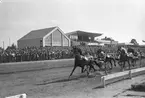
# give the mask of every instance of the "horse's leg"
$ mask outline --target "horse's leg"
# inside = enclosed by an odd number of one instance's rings
[[[99,66],[100,71],[102,69],[100,64],[97,63],[97,61],[94,61],[95,64],[98,68]]]
[[[134,61],[134,66],[137,67],[137,57]]]
[[[108,62],[111,64],[111,68],[109,69],[113,69],[113,65],[111,60]]]
[[[134,62],[133,58],[130,58],[129,61],[131,62],[131,66],[134,67]]]
[[[106,62],[104,62],[105,64],[105,73],[107,76],[107,71]]]
[[[132,60],[132,66],[135,67],[136,59],[134,58],[130,59]]]
[[[129,61],[129,59],[127,60],[129,67],[129,71],[131,69],[131,65]]]
[[[125,69],[125,61],[123,61],[122,70],[123,72]]]
[[[85,72],[84,71],[84,66],[82,66],[81,69],[81,73]]]
[[[69,79],[71,75],[72,76],[73,73],[77,66],[75,65],[71,73],[69,77]]]
[[[139,61],[139,67],[141,67],[141,58],[140,57],[136,58],[136,64],[138,68],[137,61]]]
[[[88,68],[89,66],[89,70],[90,72],[92,68],[95,72],[94,66],[93,68],[93,65],[89,64]]]
[[[142,58],[140,57],[139,58],[140,64],[139,64],[141,68],[141,66]]]
[[[119,61],[119,63],[118,63],[121,68],[121,71],[123,71],[123,62]]]
[[[91,71],[91,67],[95,72],[96,70],[93,65],[94,60],[93,62],[92,60],[90,64],[89,63],[90,69]]]
[[[85,65],[88,67],[84,70],[87,71],[87,78],[89,75],[90,69],[91,69],[89,64]]]
[[[120,59],[118,62],[119,67],[120,66],[122,66],[121,63]]]
[[[116,62],[114,58],[112,59],[114,63],[114,66],[116,66]]]
[[[132,66],[135,67],[135,65],[136,59],[132,59]]]
[[[119,66],[119,68],[120,66],[122,71],[122,68],[121,61],[119,59],[118,62],[117,62]]]

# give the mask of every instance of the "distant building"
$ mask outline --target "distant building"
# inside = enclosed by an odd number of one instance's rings
[[[105,38],[100,39],[96,39],[97,42],[106,46],[109,46],[110,47],[118,45],[118,41],[116,41],[110,38],[105,37]]]
[[[70,46],[70,40],[65,34],[59,27],[52,27],[50,28],[41,29],[37,30],[34,30],[30,32],[26,35],[21,38],[17,41],[18,47],[19,48],[31,47],[35,46],[33,47],[38,47],[53,46]]]
[[[134,45],[134,44],[129,42],[126,42],[122,43],[118,43],[118,45]]]
[[[99,33],[95,33],[83,31],[77,30],[79,31],[75,31],[71,32],[65,34],[71,39],[72,45],[78,45],[82,44],[93,45],[98,45],[98,43],[94,40],[94,38],[103,35]]]

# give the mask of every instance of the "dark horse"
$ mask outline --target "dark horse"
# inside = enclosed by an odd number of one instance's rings
[[[116,60],[115,60],[115,57],[112,56],[113,56],[106,53],[103,50],[100,49],[97,51],[98,58],[97,59],[98,59],[98,61],[102,61],[103,63],[105,63],[105,71],[107,66],[106,63],[108,63],[109,62],[111,66],[111,68],[110,69],[113,69],[113,65],[116,66]],[[101,69],[101,65],[99,67]],[[113,63],[112,63],[113,60]],[[113,64],[113,63],[115,63]],[[97,64],[96,64],[98,66]]]
[[[136,64],[138,60],[139,62],[140,68],[141,66],[141,62],[143,58],[142,59],[142,54],[140,50],[139,49],[137,50],[132,49],[134,48],[129,47],[127,51],[128,53],[129,58],[130,56],[132,66],[135,67],[133,66],[138,65]]]
[[[133,48],[129,47],[127,51],[128,55],[131,59],[131,63],[133,67],[136,65],[137,60],[139,60],[140,61],[140,65],[141,65],[141,57],[140,52],[134,50]]]
[[[125,67],[125,63],[127,62],[129,66],[129,71],[131,68],[130,60],[131,61],[133,61],[132,57],[128,56],[128,55],[125,50],[124,48],[119,48],[117,52],[118,52],[119,57],[118,60],[118,64],[121,66],[122,70],[123,71]]]
[[[113,62],[115,67],[116,65],[115,57],[111,56],[113,55],[106,54],[105,57],[105,62],[109,62],[111,64],[111,68],[109,69],[113,69],[113,67],[112,60]]]
[[[93,65],[93,60],[86,60],[82,55],[82,51],[78,48],[74,50],[75,58],[74,67],[69,77],[72,76],[72,75],[74,71],[77,67],[81,67],[81,71],[83,74],[84,70],[84,67],[87,66],[87,76],[89,73],[89,71],[91,68],[95,71],[95,69]],[[89,67],[89,70],[88,69]]]
[[[133,62],[135,65],[138,60],[139,62],[140,68],[142,64],[142,59],[143,61],[144,57],[141,51],[138,49],[139,50],[134,52],[134,57],[132,62]]]

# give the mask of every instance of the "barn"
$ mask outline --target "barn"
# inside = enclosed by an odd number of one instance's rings
[[[38,47],[53,46],[70,46],[70,40],[60,28],[56,26],[57,27],[53,27],[36,30],[33,30],[21,38],[17,41],[18,48],[33,47]]]

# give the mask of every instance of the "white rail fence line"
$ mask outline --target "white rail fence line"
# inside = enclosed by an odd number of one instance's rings
[[[145,71],[145,67],[140,68],[134,69],[128,71],[120,72],[111,74],[104,76],[101,77],[101,82],[104,88],[106,84],[106,80],[112,79],[123,76],[127,75],[128,77],[127,78],[131,79],[132,78],[132,74],[135,73]]]
[[[26,94],[24,93],[25,94],[20,94],[12,96],[6,97],[4,98],[26,98]]]

